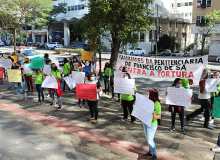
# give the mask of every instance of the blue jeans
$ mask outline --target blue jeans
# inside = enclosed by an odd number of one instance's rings
[[[40,103],[43,102],[44,102],[44,96],[43,91],[41,85],[42,84],[36,84],[36,88],[38,93],[38,102],[40,102]],[[42,96],[42,101],[41,101],[40,96]]]
[[[14,86],[17,87],[17,83],[16,82],[9,82],[9,86],[11,89],[12,83],[14,83]]]
[[[70,89],[66,83],[64,79],[63,81],[63,90],[65,90],[65,86],[67,85],[69,91]],[[65,77],[69,76],[67,75],[69,74],[65,75],[63,76]]]
[[[217,144],[219,148],[220,146],[220,132],[219,134]]]
[[[23,92],[24,96],[25,94],[25,99],[27,99],[27,94],[25,88],[25,83],[23,80],[22,82],[18,82],[17,84],[18,98],[20,98],[20,88],[22,88]]]
[[[149,152],[153,155],[157,155],[156,152],[156,146],[154,142],[154,136],[157,129],[158,125],[153,126],[149,127],[147,125],[143,124],[144,129],[146,138],[147,138],[147,140],[149,148]]]

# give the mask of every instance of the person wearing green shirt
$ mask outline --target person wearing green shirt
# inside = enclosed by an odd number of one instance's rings
[[[131,122],[133,125],[136,121],[136,118],[133,116],[131,114],[133,110],[133,108],[134,100],[135,100],[133,95],[125,94],[121,94],[122,103],[124,115],[122,119],[122,121],[127,121],[128,117],[128,109],[130,112],[131,118]],[[125,73],[124,76],[125,79],[131,79],[131,77],[129,73]],[[136,84],[133,89],[134,89],[134,93],[135,92],[137,91],[136,86]]]
[[[112,96],[111,100],[115,99],[114,98],[114,73],[116,70],[116,64],[114,64],[113,66],[113,70],[112,68],[111,73],[109,77],[110,77],[110,86],[112,86]],[[120,95],[118,92],[118,101],[120,101]]]
[[[109,74],[111,71],[110,65],[107,61],[105,64],[104,71],[104,76],[108,81],[109,79]],[[105,88],[105,95],[108,90],[109,94],[110,96],[110,86],[109,85],[110,83],[104,80]]]
[[[153,118],[151,124],[151,126],[147,126],[144,122],[143,125],[144,131],[146,136],[149,148],[149,152],[143,155],[145,157],[153,157],[153,160],[157,160],[156,146],[154,140],[154,136],[158,126],[158,119],[161,119],[161,106],[159,98],[158,90],[153,88],[149,90],[149,99],[154,102],[154,109],[153,114],[152,112]]]
[[[70,65],[67,59],[68,58],[64,58],[64,60],[63,73],[64,77],[69,76],[71,69]],[[63,90],[61,91],[65,91],[65,89],[66,83],[64,79],[63,84]],[[70,93],[70,88],[68,86],[67,84],[67,86],[69,91],[67,92]]]
[[[38,94],[38,104],[44,104],[45,103],[44,99],[44,96],[43,91],[41,86],[43,81],[43,78],[44,72],[42,67],[42,71],[39,69],[33,70],[35,77],[35,83]],[[40,96],[42,96],[42,102],[40,97]]]
[[[27,86],[28,90],[25,92],[30,92],[30,88],[33,94],[34,90],[34,87],[32,79],[32,73],[27,73],[29,74],[25,74],[25,79]],[[25,60],[24,65],[29,64],[29,58],[25,58]]]
[[[190,89],[190,87],[189,80],[187,79],[181,79],[182,81],[182,87],[184,87],[186,89]]]

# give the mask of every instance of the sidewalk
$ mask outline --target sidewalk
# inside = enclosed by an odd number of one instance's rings
[[[130,121],[124,122],[121,121],[123,111],[119,106],[120,103],[115,100],[111,101],[108,96],[103,96],[99,101],[99,122],[95,125],[85,120],[89,117],[89,111],[88,106],[84,108],[75,107],[76,102],[74,90],[69,94],[65,92],[62,98],[63,104],[63,109],[60,111],[56,111],[56,108],[48,107],[50,99],[46,97],[46,105],[37,105],[37,93],[28,93],[28,102],[24,102],[22,94],[20,102],[14,100],[17,96],[16,90],[7,90],[8,86],[8,82],[4,80],[4,86],[0,86],[1,91],[4,96],[0,101],[0,116],[4,118],[12,120],[15,123],[20,123],[30,129],[40,134],[46,135],[50,138],[54,139],[61,144],[70,146],[85,154],[96,158],[105,160],[110,159],[137,159],[136,155],[139,154],[139,159],[143,159],[140,156],[147,151],[147,141],[143,129],[142,123],[131,124]],[[161,85],[161,79],[153,79],[136,78],[135,82],[139,93],[147,96],[147,91],[152,87],[158,88],[161,97],[163,121],[163,125],[159,126],[155,136],[155,140],[157,147],[158,155],[158,159],[178,159],[177,157],[188,160],[212,160],[215,154],[209,150],[216,145],[218,134],[219,126],[214,124],[215,130],[210,130],[202,128],[203,122],[197,121],[201,116],[195,119],[191,125],[185,125],[185,135],[179,134],[180,128],[179,117],[176,118],[176,131],[172,132],[168,131],[171,125],[170,114],[167,110],[167,105],[165,105],[165,96],[166,86],[170,86],[173,80],[164,80]],[[198,86],[193,86],[195,99],[191,108],[185,110],[185,115],[199,107],[199,103],[196,97],[198,96]],[[215,124],[219,124],[219,120],[215,118]],[[47,89],[44,92],[45,98],[47,94]],[[82,129],[80,134],[78,129]],[[10,109],[17,110],[14,112]],[[103,87],[103,82],[100,83]],[[172,158],[167,158],[168,155]]]

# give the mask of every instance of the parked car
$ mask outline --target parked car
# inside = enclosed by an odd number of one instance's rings
[[[185,52],[184,55],[184,57],[190,57],[190,53],[189,52]]]
[[[172,56],[184,56],[184,53],[181,51],[177,51],[173,53],[172,52]]]
[[[169,49],[165,49],[165,50],[158,53],[157,56],[170,56],[171,54],[171,50]]]
[[[30,62],[33,58],[40,56],[44,57],[43,56],[45,55],[42,54],[41,56],[39,53],[32,49],[29,49],[25,50],[17,50],[16,53],[18,52],[22,52],[24,54],[25,58],[29,58]]]
[[[46,43],[41,43],[37,46],[40,48],[46,48]]]
[[[78,44],[74,46],[73,45],[73,49],[80,48],[84,49],[86,51],[90,50],[90,49],[89,45],[85,44]]]
[[[5,44],[2,40],[0,43],[0,47],[4,47],[5,45]]]
[[[63,45],[61,43],[57,42],[52,42],[47,44],[46,43],[46,48],[51,49],[59,48],[63,48]]]
[[[128,55],[138,55],[142,56],[146,55],[146,51],[145,50],[141,48],[137,48],[133,49],[134,48],[129,48],[125,53]]]

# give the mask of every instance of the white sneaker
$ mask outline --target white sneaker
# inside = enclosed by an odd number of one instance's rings
[[[220,147],[217,146],[217,145],[213,148],[211,148],[211,151],[218,152],[220,152]]]
[[[204,121],[205,119],[206,118],[202,117],[198,120],[200,121]]]
[[[211,124],[213,124],[214,123],[214,119],[212,119],[208,122]]]
[[[50,94],[48,94],[47,97],[50,97]]]

